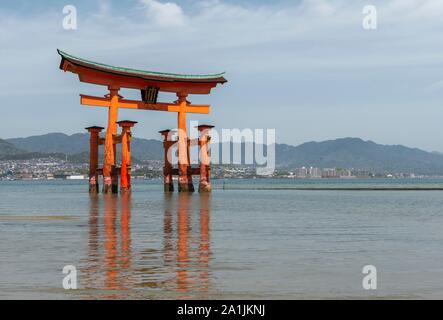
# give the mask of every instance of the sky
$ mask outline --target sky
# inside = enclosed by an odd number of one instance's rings
[[[384,144],[399,144],[443,153],[443,18],[443,0],[348,0],[250,1],[206,0],[56,1],[13,0],[0,2],[0,114],[2,122],[0,138],[22,137],[53,132],[76,133],[91,125],[106,125],[106,109],[79,106],[79,94],[103,95],[107,93],[104,87],[80,83],[76,75],[59,71],[60,58],[56,52],[57,48],[80,57],[113,65],[155,71],[200,74],[226,72],[228,83],[213,90],[210,96],[189,96],[190,102],[212,104],[211,115],[190,115],[188,119],[213,124],[218,128],[276,129],[276,142],[296,145],[310,141],[320,141],[345,137],[358,137]],[[176,127],[175,114],[150,111],[122,110],[119,118],[139,121],[133,135],[138,137],[160,139],[158,130]],[[377,30],[365,30],[361,24],[364,18],[363,7],[369,4],[377,8]],[[77,30],[63,29],[64,5],[74,5],[77,10]],[[127,90],[120,93],[126,98],[139,99],[139,91]],[[160,101],[174,101],[173,95],[161,94]]]

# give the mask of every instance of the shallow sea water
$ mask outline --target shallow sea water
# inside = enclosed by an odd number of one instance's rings
[[[86,181],[22,181],[0,182],[0,298],[7,299],[309,299],[332,299],[443,298],[443,191],[272,190],[272,187],[335,186],[443,186],[443,180],[407,180],[394,182],[385,180],[351,181],[245,181],[216,181],[212,195],[164,195],[159,181],[135,181],[131,196],[89,196]],[[378,289],[370,292],[362,288],[363,265],[377,266]],[[77,268],[78,290],[63,290],[63,269],[68,264]]]

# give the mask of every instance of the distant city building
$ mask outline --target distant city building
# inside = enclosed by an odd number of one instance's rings
[[[65,159],[53,158],[43,158],[39,159],[17,160],[0,160],[0,180],[49,180],[58,179],[81,180],[86,179],[89,166],[87,163],[75,162],[70,162]],[[310,166],[305,166],[288,171],[284,169],[278,169],[272,177],[277,179],[286,178],[307,179],[338,178],[342,179],[355,178],[365,179],[372,178],[388,178],[392,179],[413,178],[424,178],[425,176],[412,173],[390,172],[371,172],[370,170],[360,169],[321,168]],[[214,179],[256,179],[256,168],[253,166],[239,165],[219,165],[213,167],[211,173]],[[134,178],[143,179],[159,179],[163,177],[163,165],[162,161],[153,160],[140,162],[133,164],[132,169]]]
[[[350,178],[354,177],[351,170],[345,169],[340,169],[339,171],[338,169],[338,174],[340,178]]]
[[[339,176],[336,169],[330,168],[326,168],[322,170],[322,178],[338,178]]]
[[[320,168],[310,167],[309,172],[310,179],[311,178],[315,179],[322,178],[322,170]]]
[[[366,170],[360,170],[356,169],[358,170],[353,170],[352,173],[355,177],[360,178],[369,178],[373,176],[370,171]]]
[[[71,176],[67,176],[66,179],[69,180],[83,180],[87,178],[83,175],[69,175]]]
[[[295,174],[296,178],[301,178],[303,179],[308,177],[308,169],[305,167],[301,167],[303,168],[298,168],[295,170]]]

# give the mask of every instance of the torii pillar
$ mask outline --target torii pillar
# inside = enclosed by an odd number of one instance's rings
[[[211,173],[209,148],[210,140],[211,142],[210,131],[215,127],[210,125],[201,125],[197,127],[200,134],[199,138],[200,156],[200,176],[199,193],[208,193],[212,191],[212,187],[210,181],[210,175]]]
[[[108,125],[105,138],[104,151],[103,178],[103,193],[107,194],[112,193],[118,193],[118,175],[116,171],[116,145],[114,142],[114,138],[117,134],[117,127],[119,96],[118,94],[120,87],[110,86],[108,88],[110,92],[109,96],[110,100],[110,103],[108,115]]]
[[[187,95],[186,93],[177,93],[178,99],[179,108],[178,115],[178,154],[179,188],[179,192],[194,192],[195,190],[193,185],[192,178],[189,156],[188,139],[186,119],[187,99],[186,101]]]
[[[90,134],[90,156],[89,179],[89,192],[95,194],[99,192],[98,175],[98,159],[100,139],[99,134],[105,128],[96,126],[86,128]]]
[[[159,132],[164,138],[163,144],[164,146],[164,166],[163,170],[164,176],[164,191],[167,193],[174,192],[173,177],[172,151],[173,150],[172,146],[176,142],[171,140],[171,130],[164,130]]]
[[[120,121],[116,123],[122,128],[121,139],[122,148],[121,157],[120,185],[120,189],[121,193],[126,193],[131,191],[131,140],[132,137],[131,128],[138,122],[125,120],[126,121]]]

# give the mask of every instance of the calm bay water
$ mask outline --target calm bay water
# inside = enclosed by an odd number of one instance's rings
[[[131,196],[89,196],[86,181],[56,181],[48,182],[28,181],[0,182],[0,298],[57,299],[207,299],[217,299],[396,298],[443,298],[443,191],[393,191],[283,190],[287,188],[314,187],[443,187],[443,180],[336,180],[320,181],[246,180],[242,181],[216,181],[213,195],[163,195],[161,183],[152,181],[135,182]],[[367,291],[362,288],[362,267],[369,264],[377,266],[379,290]],[[74,265],[78,271],[78,290],[65,291],[62,287],[64,265]]]

